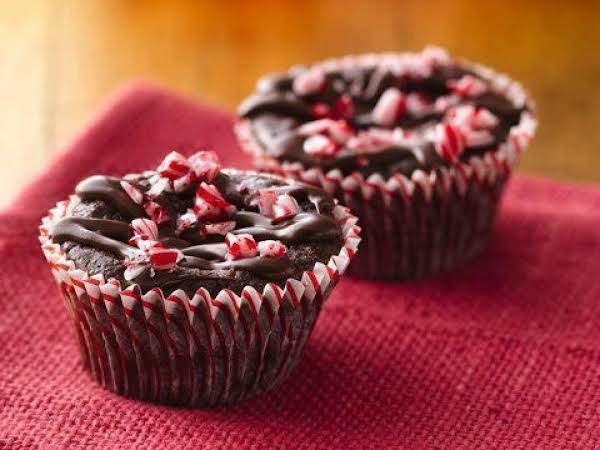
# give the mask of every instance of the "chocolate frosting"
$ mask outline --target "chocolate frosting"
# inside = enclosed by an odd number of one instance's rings
[[[194,227],[177,236],[175,232],[175,217],[192,206],[195,190],[190,188],[181,193],[163,193],[155,200],[168,210],[172,220],[159,226],[159,240],[166,248],[179,248],[185,256],[173,271],[157,271],[154,276],[145,272],[132,281],[146,290],[158,285],[171,290],[180,287],[191,292],[202,285],[215,293],[219,288],[210,289],[213,284],[204,281],[220,279],[219,287],[237,288],[242,282],[235,272],[243,272],[242,280],[258,288],[270,281],[284,280],[291,276],[300,276],[303,270],[313,267],[317,261],[327,262],[331,255],[338,253],[341,246],[341,228],[331,213],[335,203],[324,191],[295,182],[288,183],[274,177],[236,171],[221,171],[214,182],[227,201],[238,208],[229,220],[234,220],[236,224],[233,234],[251,234],[257,242],[265,240],[279,240],[288,246],[288,253],[280,257],[255,257],[233,260],[226,259],[227,248],[222,235],[203,235]],[[76,193],[82,201],[69,216],[58,221],[49,231],[53,239],[66,246],[86,269],[94,274],[106,269],[114,276],[124,282],[122,260],[139,258],[140,249],[127,244],[132,235],[128,224],[132,219],[147,216],[143,209],[129,198],[121,186],[122,179],[108,176],[94,176],[82,181],[76,188]],[[256,202],[259,189],[271,187],[279,194],[289,194],[299,202],[301,212],[287,220],[277,221],[258,212]],[[148,189],[150,172],[143,174],[126,180],[143,192]],[[98,267],[98,260],[105,262]]]
[[[361,152],[354,149],[342,148],[336,155],[327,157],[314,157],[304,152],[303,145],[306,138],[298,133],[297,128],[304,123],[318,119],[311,112],[311,106],[320,103],[333,108],[341,95],[350,95],[353,105],[353,114],[346,119],[355,132],[373,127],[372,111],[384,91],[392,87],[397,88],[404,93],[418,93],[432,103],[441,96],[451,94],[446,82],[470,75],[484,79],[466,66],[453,62],[448,65],[435,66],[430,76],[426,78],[396,76],[387,69],[379,66],[359,66],[342,71],[336,70],[327,72],[325,88],[317,94],[302,96],[294,94],[293,79],[308,68],[295,68],[288,73],[280,73],[266,76],[257,83],[256,92],[239,106],[238,113],[241,117],[248,119],[255,138],[268,155],[285,162],[300,162],[306,167],[320,167],[325,170],[338,169],[345,175],[357,171],[367,176],[373,173],[381,173],[386,177],[398,172],[408,176],[417,169],[428,170],[448,164],[439,156],[432,142],[424,142],[409,146],[396,145],[375,151]],[[494,139],[489,145],[467,148],[460,158],[465,162],[472,156],[481,155],[505,141],[511,127],[518,123],[522,114],[529,106],[516,107],[504,96],[491,90],[481,95],[462,99],[459,104],[471,104],[477,107],[484,107],[498,117],[498,124],[490,130]],[[418,116],[407,112],[389,128],[399,128],[412,131],[423,131],[442,121],[443,114],[433,112]]]

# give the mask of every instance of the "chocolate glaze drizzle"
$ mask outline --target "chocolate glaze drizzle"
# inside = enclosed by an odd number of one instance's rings
[[[416,169],[428,170],[448,164],[439,156],[432,142],[424,142],[413,147],[403,146],[394,146],[371,152],[359,152],[345,147],[333,157],[314,157],[304,152],[303,147],[305,137],[298,134],[297,128],[304,123],[318,119],[311,113],[311,106],[317,103],[323,103],[333,108],[342,94],[351,95],[354,111],[347,121],[356,132],[375,126],[371,113],[384,91],[392,87],[399,88],[404,94],[417,92],[430,102],[450,93],[446,83],[450,80],[457,80],[467,74],[482,79],[479,75],[457,63],[447,65],[434,67],[431,77],[423,78],[396,77],[388,70],[378,66],[362,67],[327,73],[325,89],[316,95],[297,96],[292,89],[294,78],[306,68],[296,68],[287,73],[282,73],[266,76],[257,83],[256,91],[239,106],[238,113],[241,117],[249,119],[254,136],[267,154],[281,161],[302,163],[306,167],[322,167],[325,171],[336,168],[346,175],[352,172],[357,171],[367,176],[374,172],[389,176],[398,172],[408,176]],[[467,148],[461,158],[466,162],[471,156],[480,155],[496,147],[506,139],[510,128],[518,123],[522,114],[529,106],[515,107],[505,96],[489,91],[476,97],[461,99],[460,104],[470,104],[488,109],[499,118],[499,123],[491,131],[495,141],[488,145]],[[417,131],[432,127],[443,119],[443,114],[433,112],[418,116],[406,113],[389,128],[401,127],[405,130]]]
[[[236,226],[232,234],[251,234],[257,242],[270,239],[279,240],[288,246],[318,246],[324,242],[335,247],[327,258],[339,250],[341,243],[341,228],[331,214],[335,203],[324,191],[297,183],[291,185],[270,176],[234,171],[222,171],[214,181],[226,199],[238,208],[230,220],[235,220]],[[230,261],[226,259],[227,248],[221,235],[202,235],[197,228],[191,228],[178,237],[175,233],[175,217],[193,204],[194,189],[189,189],[182,193],[164,193],[155,200],[166,208],[170,208],[171,222],[159,225],[159,239],[165,247],[181,249],[185,257],[172,272],[159,271],[153,279],[147,272],[132,281],[143,287],[160,283],[170,285],[190,278],[231,278],[231,271],[245,271],[266,280],[280,280],[288,277],[294,268],[293,258],[287,254],[277,258],[260,256]],[[102,176],[94,176],[82,181],[75,190],[84,205],[99,201],[115,212],[116,218],[96,218],[97,211],[83,218],[73,215],[62,219],[53,226],[50,232],[54,240],[62,244],[68,242],[109,253],[119,260],[135,259],[141,250],[127,243],[132,236],[128,223],[134,218],[147,216],[143,209],[132,201],[120,185],[121,178]],[[278,193],[286,193],[297,199],[302,211],[290,219],[278,222],[260,214],[255,203],[259,189],[272,186]],[[148,172],[135,178],[126,179],[143,192],[148,189]],[[240,189],[240,182],[245,186]]]

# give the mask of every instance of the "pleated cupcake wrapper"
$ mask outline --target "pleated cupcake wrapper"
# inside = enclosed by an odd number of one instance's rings
[[[467,163],[458,163],[449,167],[439,167],[429,172],[416,170],[409,177],[398,173],[386,178],[377,173],[366,178],[358,172],[345,176],[337,169],[325,172],[319,167],[307,168],[299,163],[281,162],[267,154],[253,134],[250,119],[239,120],[235,128],[238,139],[243,149],[252,156],[257,169],[300,180],[323,188],[351,209],[358,218],[362,231],[361,253],[352,262],[350,272],[358,277],[393,280],[418,278],[452,269],[474,257],[484,249],[492,228],[497,207],[504,187],[516,162],[534,135],[537,123],[535,117],[528,112],[524,112],[519,123],[511,128],[507,140],[496,149],[480,157],[472,156]],[[529,100],[521,85],[486,67],[469,63],[469,67],[489,80],[495,90],[505,95],[516,105],[523,105]],[[372,64],[380,58],[392,58],[394,55],[360,55],[322,62],[326,70],[354,67],[358,64]]]
[[[194,406],[209,406],[230,403],[267,391],[287,378],[299,361],[304,347],[325,302],[355,253],[360,240],[357,219],[344,207],[337,205],[333,213],[343,228],[344,244],[339,254],[331,257],[327,264],[317,263],[312,271],[306,271],[300,280],[288,279],[283,289],[272,283],[267,285],[261,293],[247,285],[239,295],[226,288],[213,298],[206,289],[199,289],[191,299],[179,289],[166,297],[160,288],[155,288],[144,294],[134,285],[123,289],[116,279],[105,280],[100,274],[91,276],[74,265],[49,235],[50,225],[65,216],[75,198],[58,204],[43,221],[39,231],[42,249],[57,283],[73,326],[84,365],[100,385],[107,389],[128,397],[161,403]]]

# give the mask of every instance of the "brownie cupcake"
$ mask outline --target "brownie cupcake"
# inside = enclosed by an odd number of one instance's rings
[[[441,48],[427,48],[421,53],[368,54],[329,60],[306,67],[294,67],[285,73],[266,76],[257,83],[256,92],[240,105],[236,131],[243,148],[252,155],[258,169],[296,178],[325,189],[358,216],[363,240],[361,252],[351,265],[352,273],[362,277],[394,280],[418,278],[451,269],[479,254],[488,242],[500,196],[515,163],[533,135],[536,124],[531,103],[520,85],[486,67],[453,59]]]
[[[84,366],[103,387],[129,397],[168,404],[203,406],[229,403],[266,391],[284,380],[296,366],[321,309],[354,254],[359,241],[356,218],[321,189],[269,175],[220,168],[214,153],[201,152],[187,158],[175,152],[168,155],[157,170],[122,177],[93,176],[80,182],[74,195],[57,205],[43,221],[39,234],[43,251],[58,284],[77,337]]]

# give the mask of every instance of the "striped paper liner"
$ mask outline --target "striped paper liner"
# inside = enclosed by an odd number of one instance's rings
[[[143,294],[135,284],[124,289],[116,279],[105,280],[102,275],[90,275],[70,261],[61,248],[49,235],[49,230],[54,222],[64,217],[78,199],[73,196],[69,200],[58,203],[43,220],[40,229],[40,240],[43,252],[58,286],[73,326],[84,366],[101,386],[120,395],[147,401],[187,406],[210,406],[232,403],[267,391],[284,381],[299,362],[305,345],[323,306],[354,255],[360,241],[360,228],[356,225],[357,220],[345,206],[336,206],[333,213],[342,227],[344,244],[339,253],[331,257],[327,264],[317,263],[312,271],[305,271],[300,280],[287,279],[284,289],[271,282],[261,293],[248,285],[239,294],[225,288],[214,298],[202,287],[191,299],[180,289],[167,296],[157,287]]]
[[[399,173],[386,178],[379,174],[374,174],[366,178],[357,172],[344,176],[338,168],[325,172],[318,167],[306,168],[300,163],[281,162],[267,154],[255,138],[249,120],[243,118],[236,123],[235,130],[242,149],[252,156],[255,167],[259,170],[297,179],[323,188],[345,205],[358,217],[362,232],[361,252],[350,265],[350,273],[361,278],[396,280],[420,278],[453,269],[477,256],[485,248],[491,233],[498,204],[507,181],[517,161],[534,135],[537,124],[535,116],[528,112],[523,112],[519,123],[511,128],[507,139],[494,150],[448,167],[439,167],[429,172],[417,169],[408,177]],[[516,106],[533,106],[521,85],[485,66],[464,62],[463,64],[489,81],[492,89],[503,94]],[[327,71],[374,64],[383,59],[389,67],[394,67],[394,58],[402,58],[404,54],[368,54],[329,60],[319,64]]]

